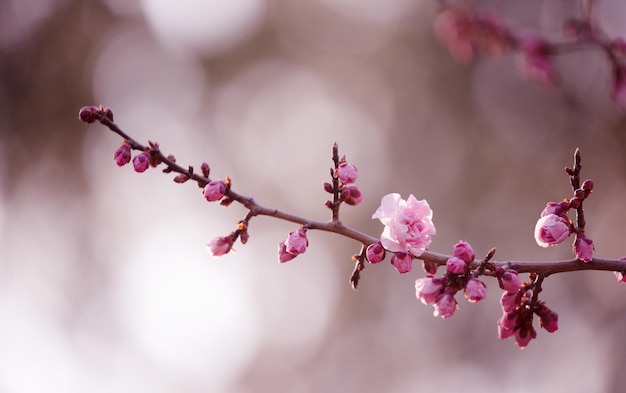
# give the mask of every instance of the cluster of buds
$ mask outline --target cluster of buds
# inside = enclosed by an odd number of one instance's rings
[[[544,302],[540,302],[534,294],[538,294],[541,290],[540,286],[541,280],[537,280],[533,283],[527,282],[522,283],[516,271],[502,268],[496,268],[496,276],[500,286],[504,291],[500,301],[503,312],[503,316],[498,321],[498,332],[500,339],[505,339],[511,337],[515,337],[515,341],[519,348],[524,348],[529,344],[530,340],[536,338],[537,333],[532,324],[535,313],[540,319],[540,326],[547,331],[551,333],[555,332],[558,328],[558,314],[547,307]]]
[[[435,277],[431,274],[423,278],[417,279],[415,283],[416,297],[424,304],[434,304],[434,316],[440,316],[444,319],[451,317],[458,307],[458,303],[454,297],[457,292],[463,290],[465,296],[470,303],[475,303],[483,299],[486,295],[486,285],[477,278],[478,271],[472,271],[471,269],[475,256],[472,248],[468,242],[460,241],[454,247],[453,256],[448,259],[446,263],[446,271],[444,275],[440,277]]]
[[[586,236],[584,232],[585,223],[583,213],[582,205],[584,200],[592,193],[593,187],[593,182],[589,179],[585,180],[581,186],[578,185],[579,179],[580,164],[576,164],[573,168],[565,168],[574,189],[574,194],[572,198],[563,200],[559,202],[549,202],[541,213],[540,218],[536,223],[534,235],[536,241],[539,246],[544,247],[554,246],[563,242],[574,232],[575,238],[573,245],[573,251],[576,258],[585,262],[591,262],[594,250],[593,241]],[[576,223],[568,218],[568,214],[569,210],[575,210],[577,217]],[[577,161],[580,160],[578,150],[575,156]]]
[[[363,196],[361,192],[357,186],[353,185],[358,178],[358,170],[354,165],[346,161],[345,156],[338,158],[336,144],[333,148],[333,159],[335,162],[335,168],[330,168],[330,174],[333,180],[332,183],[326,182],[323,185],[325,191],[335,196],[333,201],[326,201],[326,206],[331,209],[338,208],[340,203],[345,203],[349,205],[355,206],[362,202]]]
[[[481,11],[473,11],[463,8],[448,6],[441,9],[436,19],[434,27],[435,34],[446,46],[455,60],[465,63],[472,61],[479,54],[496,57],[508,51],[518,51],[518,65],[522,73],[531,80],[548,85],[555,84],[555,75],[552,60],[554,49],[549,43],[537,35],[527,31],[519,33],[514,32],[503,19],[493,12]]]

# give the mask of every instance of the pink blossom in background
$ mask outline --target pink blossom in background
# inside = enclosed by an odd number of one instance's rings
[[[127,143],[123,143],[115,152],[114,155],[114,159],[116,163],[120,167],[129,163],[131,159],[131,148]]]
[[[433,303],[441,292],[443,288],[443,286],[438,280],[433,278],[434,277],[430,275],[423,278],[418,279],[415,281],[416,297],[424,304],[428,304]]]
[[[523,74],[531,80],[538,82],[545,85],[553,85],[555,82],[555,72],[551,57],[551,49],[546,42],[535,34],[526,32],[522,34],[518,37],[518,42],[520,53],[519,66]]]
[[[227,254],[232,248],[233,244],[233,240],[232,236],[226,236],[220,237],[215,238],[209,242],[206,246],[208,250],[209,250],[213,257],[218,257]]]
[[[554,214],[548,214],[548,215],[541,217],[537,222],[534,235],[538,245],[545,248],[546,247],[558,244],[568,238],[571,232],[569,223],[567,219],[561,216]]]
[[[407,252],[416,257],[420,256],[431,243],[431,237],[436,234],[436,230],[432,220],[433,213],[426,200],[417,200],[411,193],[407,200],[402,199],[400,194],[392,193],[384,196],[381,201],[381,205],[377,210],[372,217],[380,220],[385,226],[381,238],[381,242],[386,249],[393,252]]]
[[[358,173],[357,168],[353,165],[343,161],[335,171],[335,174],[338,178],[342,184],[350,184],[356,181],[358,177]]]
[[[465,296],[470,303],[475,303],[485,298],[486,294],[486,285],[481,281],[473,277],[468,280],[465,290]]]
[[[224,195],[227,188],[226,183],[220,180],[221,181],[213,181],[206,185],[203,189],[203,193],[204,197],[207,201],[212,202],[220,200]]]
[[[402,274],[410,272],[412,269],[412,265],[413,257],[409,254],[402,252],[398,252],[393,255],[391,260],[391,264],[395,267],[398,272]]]
[[[133,158],[133,166],[135,171],[140,173],[144,172],[148,169],[150,162],[149,155],[150,154],[146,152],[142,152]]]
[[[386,252],[381,243],[378,242],[371,244],[367,247],[366,252],[366,257],[369,262],[373,264],[381,262],[385,257]]]
[[[573,245],[573,250],[576,257],[584,262],[590,262],[592,259],[594,250],[593,241],[585,236],[582,232],[581,234],[577,234]]]

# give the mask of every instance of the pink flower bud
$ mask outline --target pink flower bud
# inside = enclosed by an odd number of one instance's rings
[[[129,163],[131,159],[131,147],[126,143],[124,143],[115,151],[114,156],[116,163],[120,167]]]
[[[367,247],[366,252],[366,257],[369,262],[373,264],[381,262],[385,257],[386,252],[381,243],[378,242],[371,244]]]
[[[135,171],[139,173],[145,172],[148,168],[150,164],[150,157],[148,152],[142,152],[134,157],[133,160],[133,166]]]
[[[510,269],[505,270],[503,269],[498,269],[496,273],[499,283],[500,287],[506,291],[511,292],[517,292],[521,287],[521,281],[517,272],[517,271]]]
[[[207,201],[212,202],[220,200],[224,195],[226,191],[227,187],[226,182],[219,180],[221,181],[213,181],[208,184],[204,187],[203,192],[204,197]]]
[[[614,274],[618,282],[625,283],[626,283],[626,274],[625,276],[624,272],[614,272]]]
[[[308,245],[308,240],[306,236],[306,229],[302,227],[296,231],[290,232],[287,239],[285,242],[286,253],[287,252],[295,256],[301,254],[305,252]]]
[[[281,242],[278,246],[279,263],[283,263],[289,261],[295,258],[297,256],[286,251],[286,246],[285,242]]]
[[[391,260],[391,264],[396,268],[398,272],[402,274],[410,272],[412,269],[412,262],[413,258],[410,254],[402,252],[395,252]]]
[[[555,332],[558,328],[558,314],[542,304],[538,307],[539,308],[535,311],[540,318],[540,326],[547,331],[551,333]]]
[[[101,113],[99,108],[94,106],[83,106],[79,111],[79,119],[84,122],[90,124],[88,123],[93,123],[98,120],[99,116],[100,118]]]
[[[356,181],[358,177],[358,173],[357,168],[353,165],[343,161],[335,171],[335,176],[339,179],[342,184],[350,184]]]
[[[210,173],[210,169],[209,165],[205,162],[202,162],[200,167],[202,175],[207,178],[208,178]]]
[[[584,234],[580,233],[576,235],[576,237],[573,246],[573,250],[575,255],[577,259],[581,260],[584,262],[590,262],[592,259],[594,250],[593,241],[585,236]]]
[[[447,291],[437,296],[434,305],[435,309],[434,314],[435,317],[440,316],[445,319],[452,317],[457,307],[457,303],[452,294]]]
[[[519,314],[516,310],[512,312],[505,312],[501,318],[498,322],[499,327],[506,331],[513,331],[518,324]],[[504,338],[511,336],[513,334],[509,334],[505,337],[499,337]]]
[[[446,263],[446,270],[448,273],[455,274],[461,274],[465,273],[465,272],[467,265],[465,261],[457,257],[452,256],[454,257],[449,258]]]
[[[536,332],[532,325],[533,324],[525,324],[514,332],[517,346],[521,349],[525,348],[529,343],[532,339],[536,338]]]
[[[226,254],[232,249],[233,243],[233,239],[232,235],[228,235],[230,236],[218,237],[210,241],[206,246],[211,253],[213,257],[218,257]]]
[[[486,294],[486,285],[481,281],[473,277],[468,280],[465,290],[465,296],[470,303],[475,303],[485,298]]]
[[[360,190],[355,186],[348,186],[343,189],[341,193],[341,198],[344,203],[354,206],[359,204],[363,200],[363,196]]]
[[[545,248],[546,247],[558,244],[564,241],[570,234],[570,226],[568,220],[563,217],[552,213],[538,219],[535,229],[535,239],[538,245]]]
[[[549,202],[541,213],[540,218],[550,214],[554,214],[560,216],[565,216],[570,206],[567,202],[563,201],[559,202]]]
[[[454,247],[453,256],[457,257],[461,259],[470,265],[472,263],[475,257],[474,252],[470,244],[464,241],[459,241]]]
[[[514,311],[517,308],[518,304],[518,293],[516,292],[505,291],[502,296],[500,300],[501,305],[504,312],[506,313]]]
[[[438,295],[442,292],[443,286],[438,280],[433,278],[433,276],[429,275],[425,277],[415,280],[416,297],[424,304],[428,304],[433,303],[437,299]]]

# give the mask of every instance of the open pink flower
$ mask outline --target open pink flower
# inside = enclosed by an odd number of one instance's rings
[[[441,292],[443,288],[443,286],[440,280],[436,279],[431,275],[416,280],[415,283],[416,293],[416,297],[424,304],[428,304],[433,303]]]
[[[548,214],[538,219],[535,229],[535,239],[539,246],[546,247],[558,244],[564,241],[570,234],[570,226],[568,220],[564,217],[553,214]]]
[[[377,210],[372,217],[380,220],[385,226],[381,238],[381,242],[385,249],[394,252],[407,252],[416,257],[420,256],[431,243],[431,236],[436,235],[436,230],[432,220],[433,213],[426,200],[417,200],[412,194],[404,201],[398,193],[393,193],[384,196],[381,201],[381,205]]]

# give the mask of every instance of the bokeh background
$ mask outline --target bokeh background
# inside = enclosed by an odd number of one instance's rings
[[[609,273],[569,273],[547,278],[542,298],[560,315],[560,330],[553,335],[539,329],[537,339],[522,351],[510,340],[497,340],[500,289],[489,279],[487,300],[473,306],[459,297],[460,308],[450,321],[432,317],[433,310],[414,299],[414,280],[423,275],[420,268],[402,277],[387,263],[367,267],[357,292],[347,284],[359,244],[327,233],[309,232],[310,249],[284,266],[277,263],[276,248],[296,226],[262,217],[252,220],[249,243],[223,258],[213,260],[203,246],[214,237],[229,233],[246,212],[239,206],[223,207],[205,202],[196,186],[175,184],[156,169],[138,175],[129,167],[117,168],[111,156],[122,141],[99,124],[87,126],[76,119],[80,106],[103,103],[113,109],[117,123],[140,141],[156,140],[183,165],[209,162],[214,178],[232,177],[235,189],[263,204],[320,220],[328,218],[322,182],[327,181],[333,141],[359,170],[364,203],[342,210],[343,221],[374,236],[383,228],[370,218],[384,193],[395,192],[429,200],[438,232],[430,248],[448,254],[457,240],[470,241],[479,256],[497,246],[497,260],[549,260],[571,258],[570,245],[541,250],[532,239],[534,224],[546,202],[571,195],[563,167],[571,164],[574,148],[582,148],[584,177],[593,177],[595,191],[586,205],[588,234],[595,242],[598,256],[615,259],[625,255],[626,120],[610,99],[610,70],[599,50],[575,52],[557,58],[561,86],[552,89],[534,85],[520,77],[512,56],[465,65],[456,64],[431,34],[436,1],[276,0],[0,0],[0,392],[395,392],[620,392],[625,365],[626,289]],[[578,0],[473,2],[501,13],[514,26],[531,28],[551,39],[559,39],[562,21],[581,12]],[[596,17],[610,36],[626,36],[626,8],[620,0],[597,1]]]

